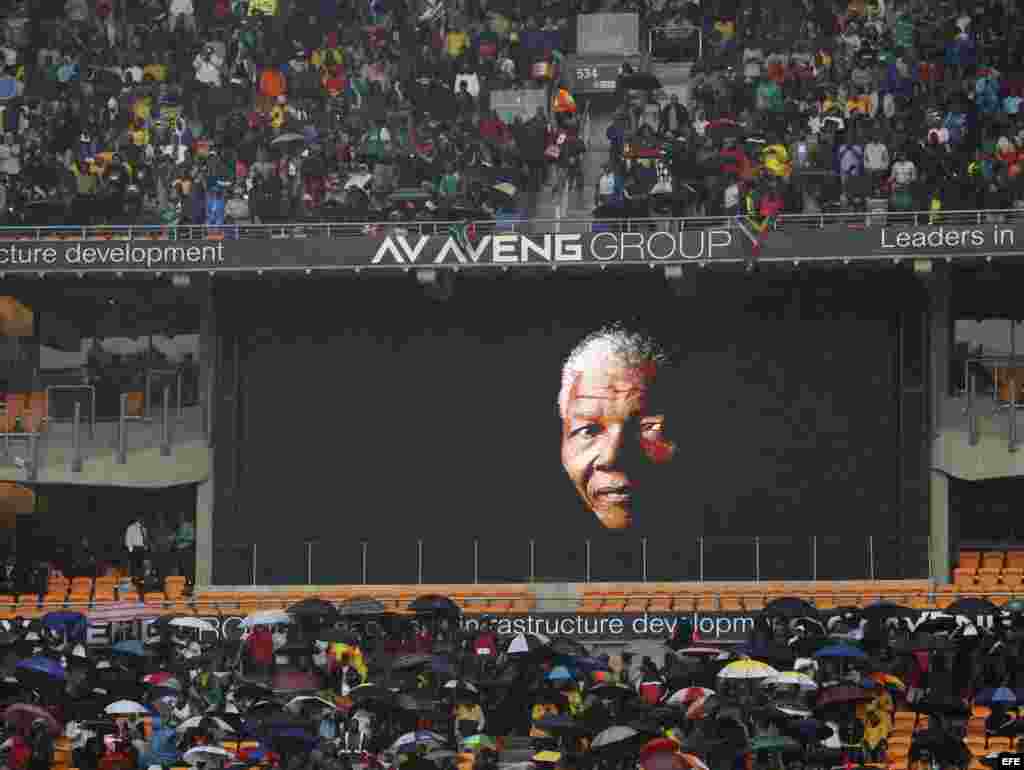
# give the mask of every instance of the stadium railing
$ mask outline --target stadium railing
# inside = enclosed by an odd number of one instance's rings
[[[588,232],[615,230],[622,231],[734,229],[743,226],[746,217],[712,216],[675,218],[666,215],[643,218],[528,218],[522,219],[377,222],[344,222],[310,221],[260,224],[198,225],[118,225],[27,227],[0,227],[0,241],[177,240],[352,238],[402,233],[409,235],[447,236],[456,228],[472,224],[480,235],[497,232],[532,234]],[[792,232],[848,228],[858,230],[888,227],[977,227],[982,225],[1024,223],[1024,209],[996,210],[914,211],[867,211],[843,213],[794,214],[779,215],[769,224],[772,230]]]

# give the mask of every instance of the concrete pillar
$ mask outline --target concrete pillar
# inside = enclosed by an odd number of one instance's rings
[[[932,580],[939,584],[948,584],[951,580],[950,530],[949,509],[949,478],[946,473],[933,467],[931,472],[930,493],[930,571]]]
[[[214,498],[214,479],[212,471],[207,479],[197,485],[195,526],[196,544],[195,586],[199,588],[209,587],[212,583],[213,563],[213,520]]]
[[[214,406],[217,377],[218,334],[213,293],[213,279],[208,279],[201,287],[203,296],[200,319],[199,352],[199,401],[206,406],[201,412],[206,423],[203,428],[207,433],[207,446],[212,446],[213,440],[212,428],[216,414]],[[197,493],[195,527],[196,533],[196,551],[195,584],[198,588],[211,585],[213,573],[213,528],[215,455],[211,450],[209,461],[209,473],[206,479],[198,485]]]
[[[929,571],[931,579],[941,584],[950,582],[951,562],[949,499],[949,479],[945,472],[944,443],[941,435],[942,411],[946,403],[950,384],[950,361],[954,342],[951,304],[952,292],[952,275],[948,265],[932,260],[930,272],[922,274],[929,292],[929,320],[930,442],[929,529]]]

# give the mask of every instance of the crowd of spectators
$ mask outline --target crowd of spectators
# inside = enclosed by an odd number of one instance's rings
[[[678,214],[745,215],[764,228],[778,212],[811,213],[838,211],[931,211],[933,223],[941,221],[941,211],[1022,208],[1024,199],[1021,171],[1024,160],[1024,94],[1022,13],[1017,0],[879,0],[764,2],[757,0],[705,0],[680,12],[669,3],[658,21],[701,28],[704,56],[694,69],[690,104],[669,103],[664,92],[649,99],[627,93],[608,133],[612,154],[594,193],[598,204],[647,214],[669,209]]]
[[[523,194],[544,191],[552,166],[567,169],[570,185],[582,186],[580,115],[561,81],[563,56],[574,47],[576,13],[635,10],[645,29],[667,25],[701,30],[701,53],[685,101],[626,90],[608,136],[612,149],[607,170],[596,182],[596,203],[646,213],[651,201],[676,214],[748,214],[762,222],[778,212],[888,207],[892,210],[1011,209],[1024,199],[1020,174],[1024,148],[1021,14],[1015,0],[848,0],[623,0],[565,5],[559,0],[504,5],[486,0],[169,0],[43,0],[6,9],[0,44],[0,195],[6,224],[220,224],[242,222],[495,218],[525,214]],[[540,89],[546,108],[510,119],[491,108],[493,90]]]
[[[515,4],[508,10],[469,0],[374,0],[369,3],[325,0],[41,0],[5,10],[0,43],[0,196],[6,224],[219,224],[239,222],[493,216],[520,205],[519,190],[540,185],[546,150],[561,136],[575,131],[575,116],[567,111],[554,123],[547,108],[503,120],[489,105],[494,88],[541,89],[546,105],[555,85],[570,16],[562,11],[548,17],[536,2],[528,16]]]

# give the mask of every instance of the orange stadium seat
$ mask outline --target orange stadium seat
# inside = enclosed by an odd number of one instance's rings
[[[93,602],[108,602],[116,600],[117,596],[117,579],[113,577],[100,577],[95,580]]]
[[[1004,566],[1006,555],[1004,551],[987,551],[982,554],[981,563],[979,569],[990,569],[1001,570]]]

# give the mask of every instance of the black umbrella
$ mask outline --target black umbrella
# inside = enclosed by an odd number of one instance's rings
[[[389,704],[395,701],[395,694],[391,691],[379,685],[371,683],[367,683],[358,686],[352,689],[349,694],[354,703],[371,702]]]
[[[979,597],[965,597],[957,600],[945,608],[944,612],[951,615],[978,616],[992,616],[1000,614],[1000,609],[990,601]]]
[[[916,635],[909,640],[897,642],[892,645],[892,650],[897,653],[904,654],[908,654],[919,651],[947,651],[956,649],[956,643],[947,637],[935,636],[927,633]]]
[[[428,695],[417,693],[403,693],[397,696],[396,703],[397,707],[403,710],[414,712],[422,712],[433,711],[438,708],[438,701]]]
[[[240,685],[235,691],[236,697],[248,699],[260,699],[272,697],[273,692],[270,687],[254,682],[247,682]]]
[[[535,720],[533,723],[537,728],[556,735],[577,736],[590,734],[590,730],[587,726],[567,715],[562,714],[552,715],[550,714],[539,720]]]
[[[337,608],[340,615],[344,617],[357,616],[365,616],[382,615],[386,613],[386,609],[383,603],[371,597],[352,597],[339,604]]]
[[[911,618],[918,616],[919,611],[894,603],[879,601],[864,608],[861,613],[865,618],[881,620],[906,617]]]
[[[970,753],[965,743],[954,736],[937,731],[930,731],[916,734],[910,749],[910,759],[911,765],[928,755],[937,760],[960,766],[961,764],[965,766],[970,759]]]
[[[339,615],[337,608],[331,603],[317,597],[310,597],[299,602],[288,608],[287,612],[292,615],[297,617],[312,618],[319,618],[329,621],[336,619]]]
[[[599,683],[589,689],[588,693],[602,699],[624,699],[634,695],[634,691],[624,685],[608,682]]]
[[[819,709],[837,705],[868,701],[873,699],[874,695],[868,689],[850,685],[840,685],[834,687],[830,687],[819,692],[816,705]]]
[[[819,720],[811,719],[795,719],[781,726],[781,731],[806,743],[816,743],[830,738],[835,732],[834,728]]]
[[[747,712],[750,718],[760,723],[782,726],[792,721],[792,716],[782,711],[774,705],[755,707]]]
[[[425,595],[416,599],[409,605],[408,609],[416,614],[427,615],[433,615],[453,617],[457,617],[461,615],[461,610],[457,604],[447,597],[439,595]]]
[[[353,633],[337,629],[325,629],[318,631],[315,635],[317,641],[332,643],[346,644],[356,646],[360,645],[360,641]]]
[[[994,736],[1016,738],[1024,734],[1024,719],[1015,719],[1000,726],[993,734]]]
[[[932,696],[917,701],[910,706],[910,710],[918,713],[940,717],[964,717],[969,716],[970,712],[962,699],[952,696]]]
[[[634,74],[624,75],[619,78],[618,84],[622,89],[631,90],[654,91],[661,89],[662,85],[659,79],[651,73],[632,73]]]
[[[762,617],[777,617],[792,618],[805,617],[816,618],[818,614],[818,609],[805,600],[795,597],[782,597],[767,603],[761,612]]]
[[[556,637],[551,640],[548,646],[555,652],[561,655],[577,657],[589,657],[590,653],[586,646],[579,642],[567,637]]]

